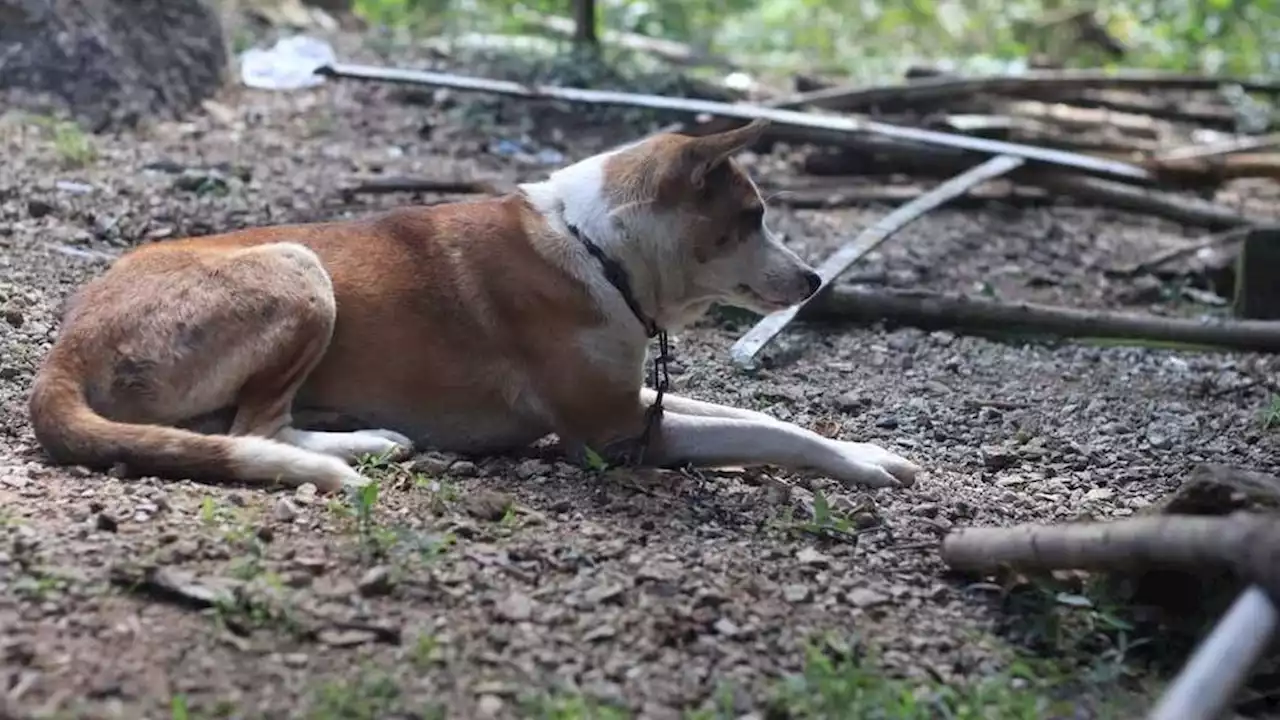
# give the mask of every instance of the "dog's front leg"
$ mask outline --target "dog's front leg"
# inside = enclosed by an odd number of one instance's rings
[[[770,464],[794,469],[809,468],[815,469],[843,483],[879,487],[912,485],[921,469],[910,461],[875,445],[832,440],[791,424],[772,419],[763,422],[759,420],[684,414],[668,410],[662,416],[658,441],[649,461],[661,465],[693,464],[697,466],[757,465]]]
[[[767,423],[785,423],[779,419],[757,411],[737,408],[693,399],[668,393],[663,395],[663,407],[669,411],[685,415],[709,417],[732,418]],[[645,407],[651,406],[656,398],[656,393],[652,388],[641,388],[641,400]]]

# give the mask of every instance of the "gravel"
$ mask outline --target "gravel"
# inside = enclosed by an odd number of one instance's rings
[[[116,253],[136,244],[242,226],[362,215],[409,197],[342,198],[340,185],[356,174],[481,178],[537,176],[546,169],[484,151],[508,126],[470,122],[458,111],[371,85],[331,84],[319,89],[277,94],[227,90],[214,110],[183,123],[157,123],[131,135],[93,137],[96,157],[83,167],[70,167],[41,128],[10,114],[0,124],[0,523],[0,696],[13,716],[170,717],[175,696],[204,717],[362,717],[351,707],[380,708],[377,717],[424,717],[435,707],[454,717],[513,717],[531,694],[586,695],[658,719],[714,704],[728,686],[736,713],[760,711],[775,679],[802,669],[806,641],[825,631],[875,642],[885,674],[928,682],[962,682],[986,677],[1000,662],[998,605],[947,574],[929,545],[953,527],[1127,516],[1157,501],[1203,460],[1280,471],[1280,441],[1259,422],[1267,391],[1249,379],[1275,373],[1275,362],[1259,356],[1080,345],[1006,343],[943,332],[797,326],[768,351],[766,368],[746,375],[727,363],[727,349],[747,325],[734,313],[717,313],[676,340],[675,392],[763,411],[841,437],[883,444],[924,464],[928,474],[909,490],[862,492],[807,475],[767,471],[597,473],[568,465],[541,447],[513,457],[456,457],[432,452],[384,469],[376,503],[350,505],[301,487],[294,493],[115,476],[45,465],[26,421],[25,396],[35,367],[57,332],[61,300]],[[892,273],[894,284],[1060,303],[1188,314],[1220,311],[1177,300],[1125,301],[1132,284],[1104,273],[1194,234],[1164,222],[1109,210],[1066,206],[938,212],[908,228],[862,269]],[[828,211],[775,211],[770,219],[807,258],[819,260],[887,209],[870,207]],[[856,544],[797,531],[790,521],[795,496],[815,489],[860,529]],[[617,127],[558,145],[572,160],[636,131]],[[784,183],[786,148],[767,158],[747,159],[761,176]],[[1280,204],[1265,191],[1239,183],[1228,190],[1274,213]],[[533,137],[551,137],[563,109],[544,113]]]

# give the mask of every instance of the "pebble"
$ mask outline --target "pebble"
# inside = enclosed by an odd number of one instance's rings
[[[294,495],[296,501],[302,505],[308,505],[315,501],[318,494],[318,487],[312,483],[303,483],[296,488]]]
[[[714,623],[713,628],[718,634],[728,637],[734,636],[740,633],[740,628],[734,622],[727,618],[722,617]]]
[[[1097,487],[1089,490],[1084,496],[1086,500],[1103,501],[1112,499],[1115,494],[1115,489],[1103,487]]]
[[[864,608],[872,607],[889,602],[890,598],[886,595],[877,591],[867,588],[856,588],[846,593],[845,600],[855,607]]]
[[[95,525],[97,529],[106,532],[117,532],[119,524],[115,518],[106,513],[98,513],[95,519]]]
[[[496,609],[499,617],[511,622],[521,622],[529,620],[532,616],[533,612],[532,600],[523,593],[516,592],[511,594],[497,604]]]
[[[503,710],[505,705],[503,700],[495,695],[487,694],[482,696],[478,699],[477,708],[477,716],[483,718],[495,718],[499,716]]]
[[[783,596],[786,601],[793,604],[807,602],[811,597],[811,592],[808,586],[803,584],[790,584],[783,587]]]
[[[479,470],[476,464],[470,461],[458,461],[449,466],[449,472],[454,475],[460,477],[475,477],[479,475]]]
[[[826,555],[811,547],[806,547],[797,552],[796,556],[798,561],[803,564],[811,566],[824,568],[830,566],[831,562],[830,556]]]
[[[394,586],[389,569],[385,566],[375,566],[364,573],[357,586],[360,593],[367,597],[386,595],[391,592]]]
[[[278,521],[285,522],[291,522],[297,518],[299,512],[298,509],[290,499],[286,497],[281,497],[276,502],[273,509],[273,515]]]

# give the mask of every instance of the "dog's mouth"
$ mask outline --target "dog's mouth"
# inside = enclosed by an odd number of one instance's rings
[[[768,297],[745,284],[738,284],[735,290],[738,295],[744,300],[760,309],[765,309],[772,312],[788,308],[797,301],[793,301],[773,298]]]

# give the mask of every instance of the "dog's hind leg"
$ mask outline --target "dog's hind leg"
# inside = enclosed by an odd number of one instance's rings
[[[230,431],[231,435],[261,435],[298,448],[354,462],[367,454],[399,459],[412,453],[412,442],[407,437],[389,430],[371,429],[348,432],[328,432],[301,430],[292,426],[291,408],[298,391],[310,373],[322,359],[330,341],[336,319],[336,311],[331,282],[319,259],[309,250],[299,245],[280,243],[256,248],[261,252],[273,253],[302,274],[315,291],[292,323],[274,340],[280,343],[283,351],[244,383],[236,400],[237,412]]]

